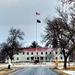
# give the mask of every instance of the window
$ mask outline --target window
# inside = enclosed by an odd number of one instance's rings
[[[59,53],[62,54],[62,52]]]
[[[33,52],[31,52],[31,55],[33,55]]]
[[[44,53],[47,54],[47,52]]]
[[[29,52],[27,52],[27,55],[29,55]]]
[[[60,59],[63,59],[61,56]]]
[[[18,60],[19,60],[18,56],[17,59]]]
[[[38,51],[37,54],[38,56]]]
[[[44,58],[47,60],[47,57]]]
[[[57,52],[56,53],[57,55]]]
[[[41,60],[43,60],[43,57],[41,57]]]
[[[34,60],[34,57],[31,57],[31,60]]]
[[[11,59],[14,60],[14,57]]]
[[[40,53],[43,54],[43,52]]]
[[[50,53],[51,55],[51,52]]]
[[[23,51],[23,56],[25,54]]]
[[[29,58],[26,59],[29,60]]]

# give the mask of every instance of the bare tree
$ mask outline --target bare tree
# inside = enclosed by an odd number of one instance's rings
[[[52,19],[46,19],[46,23],[47,25],[45,29],[46,31],[46,36],[45,34],[43,38],[44,42],[46,42],[47,45],[52,44],[53,44],[53,47],[56,48],[61,48],[62,54],[63,52],[64,60],[64,68],[67,68],[66,62],[67,64],[67,59],[74,49],[75,47],[75,42],[74,38],[75,34],[75,30],[71,27],[73,26],[71,26],[66,22],[68,21],[64,21],[63,18],[56,18]]]
[[[18,29],[11,28],[10,31],[9,36],[6,43],[4,43],[0,45],[1,46],[0,50],[1,48],[1,53],[4,53],[5,58],[9,57],[11,60],[12,62],[13,56],[13,55],[21,51],[18,49],[20,49],[22,45],[20,41],[21,40],[23,40],[23,37],[24,33],[20,31],[22,30]]]
[[[8,50],[8,45],[6,43],[2,43],[1,45],[0,43],[0,62],[5,62],[5,60],[7,56],[8,51],[7,48]]]
[[[19,52],[19,48],[20,48],[22,44],[21,45],[20,40],[23,40],[23,37],[24,33],[20,31],[22,30],[18,29],[11,28],[8,39],[7,38],[7,42],[10,48],[8,56],[9,56],[11,60],[14,54]]]

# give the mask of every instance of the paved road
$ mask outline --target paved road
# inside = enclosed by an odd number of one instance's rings
[[[47,66],[38,66],[34,67],[35,66],[31,67],[26,67],[18,71],[8,74],[9,75],[62,75],[58,73],[51,69]]]

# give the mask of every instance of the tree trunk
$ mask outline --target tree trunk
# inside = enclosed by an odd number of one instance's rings
[[[64,69],[68,68],[67,67],[67,59],[68,58],[64,57]]]

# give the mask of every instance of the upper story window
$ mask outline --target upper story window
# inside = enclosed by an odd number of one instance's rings
[[[27,52],[27,55],[29,55],[29,52]]]
[[[31,55],[33,55],[33,52],[31,52]]]
[[[62,54],[62,52],[59,53]]]
[[[25,53],[26,52],[23,52],[23,56]]]
[[[40,53],[43,54],[43,52]]]
[[[38,51],[37,54],[38,56]]]
[[[51,52],[50,53],[51,55]]]
[[[56,54],[58,53],[57,51]]]
[[[44,53],[47,54],[47,52]]]

